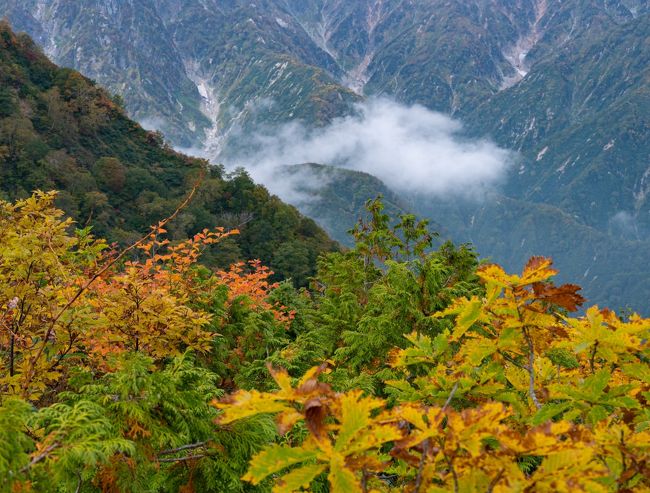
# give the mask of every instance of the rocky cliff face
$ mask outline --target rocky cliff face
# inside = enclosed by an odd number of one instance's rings
[[[399,0],[264,0],[256,2],[241,0],[106,0],[0,0],[0,10],[19,28],[33,35],[56,62],[79,69],[124,97],[131,115],[162,131],[180,147],[208,142],[217,149],[235,128],[300,119],[317,126],[352,111],[351,106],[364,95],[388,95],[406,103],[418,103],[430,108],[470,119],[478,106],[521,82],[523,78],[561,50],[570,50],[644,15],[649,9],[643,0],[568,0],[469,0],[464,2]]]

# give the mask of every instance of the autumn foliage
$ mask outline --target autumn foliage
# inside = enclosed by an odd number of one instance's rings
[[[650,388],[647,341],[650,331],[650,321],[633,316],[625,323],[612,312],[591,307],[583,318],[570,318],[565,314],[583,303],[575,285],[553,286],[549,280],[555,273],[548,258],[532,258],[521,275],[508,275],[497,265],[486,265],[477,270],[485,286],[485,296],[457,300],[447,309],[432,316],[451,319],[450,328],[433,337],[415,332],[407,336],[412,346],[394,352],[391,364],[401,378],[386,382],[388,398],[379,399],[355,390],[340,394],[317,379],[326,367],[314,368],[292,386],[292,380],[284,370],[269,368],[280,390],[272,393],[241,391],[216,405],[224,411],[219,422],[228,423],[260,413],[275,413],[281,434],[303,423],[310,433],[305,441],[271,446],[255,457],[245,478],[254,483],[276,474],[276,491],[296,491],[308,487],[320,474],[326,474],[332,492],[391,491],[435,492],[450,491],[564,491],[645,491],[650,485],[650,425],[647,402]]]
[[[272,281],[272,272],[258,261],[237,263],[222,271],[200,265],[201,253],[238,231],[206,230],[183,242],[171,242],[166,236],[169,220],[162,221],[129,248],[121,251],[72,225],[54,205],[55,193],[38,193],[17,203],[0,202],[0,426],[0,491],[126,491],[423,492],[613,492],[650,491],[650,320],[592,307],[572,317],[585,303],[576,285],[555,285],[552,260],[534,256],[517,276],[493,264],[480,265],[470,247],[446,244],[434,251],[425,224],[406,214],[393,228],[377,200],[369,204],[370,220],[354,229],[357,248],[322,257],[311,291]]]

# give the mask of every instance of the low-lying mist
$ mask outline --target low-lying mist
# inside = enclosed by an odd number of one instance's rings
[[[303,172],[292,180],[280,169],[286,165],[304,163],[327,164],[365,172],[380,178],[386,185],[398,192],[447,196],[478,200],[502,183],[514,159],[514,154],[487,140],[468,139],[463,134],[462,123],[446,115],[431,111],[419,105],[407,106],[385,99],[372,99],[357,106],[356,115],[337,119],[326,127],[313,129],[297,122],[257,130],[250,135],[239,136],[238,141],[247,143],[228,158],[224,164],[229,168],[241,166],[247,169],[253,178],[287,201],[295,203],[308,200],[303,190],[318,188],[320,177]],[[298,179],[300,192],[295,191]]]

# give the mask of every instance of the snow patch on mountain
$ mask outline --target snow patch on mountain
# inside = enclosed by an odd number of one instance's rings
[[[219,121],[221,104],[218,95],[218,91],[211,85],[210,78],[206,77],[200,73],[198,61],[192,60],[185,62],[186,73],[189,79],[195,84],[202,99],[201,110],[204,115],[209,119],[212,124],[206,131],[204,153],[207,155],[218,155],[223,144],[224,136],[221,130]]]
[[[369,79],[368,68],[374,57],[374,51],[366,54],[360,64],[355,67],[347,73],[343,81],[343,84],[359,95],[363,95],[365,86]]]
[[[529,65],[527,61],[527,57],[532,48],[538,43],[542,35],[541,26],[541,22],[546,14],[548,7],[548,0],[536,0],[534,5],[535,13],[535,18],[530,30],[518,39],[514,46],[504,50],[503,55],[505,59],[512,67],[514,71],[513,75],[502,78],[501,91],[513,86],[522,80],[528,73],[530,69]]]

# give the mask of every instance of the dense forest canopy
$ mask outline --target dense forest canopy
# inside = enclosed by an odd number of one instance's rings
[[[320,252],[338,248],[317,225],[252,181],[244,171],[227,176],[221,167],[176,153],[164,143],[161,133],[148,132],[128,118],[115,98],[76,71],[57,67],[49,61],[26,35],[13,33],[6,22],[0,22],[0,197],[7,199],[27,198],[36,189],[59,190],[56,203],[83,226],[92,225],[95,233],[124,245],[136,239],[151,224],[171,213],[195,184],[201,182],[200,189],[190,205],[169,225],[171,239],[181,240],[216,224],[242,230],[237,239],[229,239],[217,253],[205,255],[204,261],[224,267],[237,260],[260,258],[277,272],[279,278],[291,278],[299,285],[305,285],[309,275],[314,273],[315,260]]]

